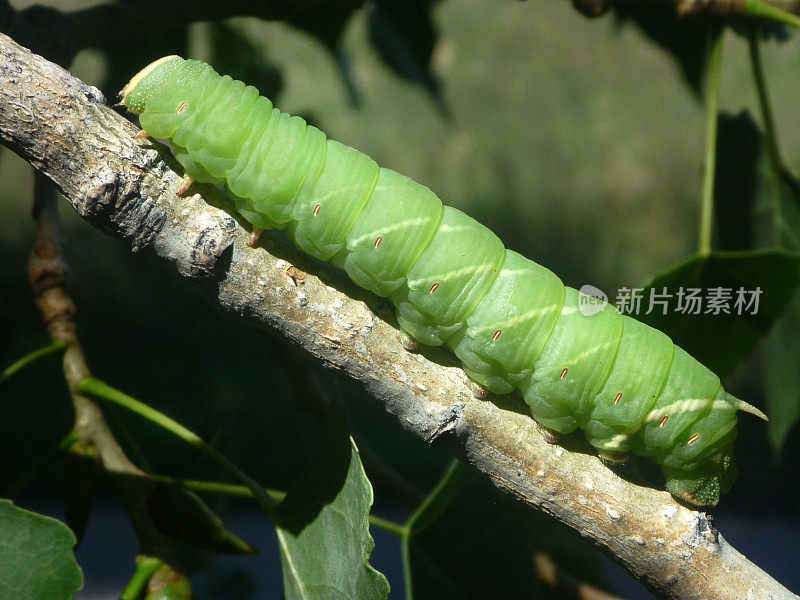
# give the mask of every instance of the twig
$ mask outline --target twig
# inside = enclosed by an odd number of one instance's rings
[[[74,317],[76,309],[66,290],[66,266],[61,250],[61,234],[57,216],[55,190],[50,182],[38,172],[35,181],[35,194],[33,214],[36,225],[35,238],[28,266],[30,282],[34,292],[35,302],[53,342],[65,348],[62,359],[63,371],[70,392],[75,413],[74,431],[77,441],[95,448],[102,462],[103,467],[111,476],[125,505],[143,551],[160,557],[175,564],[173,555],[164,538],[156,531],[145,509],[145,503],[150,490],[147,486],[130,485],[130,476],[142,473],[127,457],[110,431],[98,406],[87,396],[76,391],[78,382],[89,376],[90,372],[78,339]]]
[[[594,541],[660,597],[675,599],[794,599],[798,598],[729,545],[711,524],[706,515],[676,504],[667,493],[628,482],[604,467],[596,457],[549,445],[514,398],[489,396],[489,401],[474,398],[464,372],[404,351],[397,329],[368,308],[376,305],[374,298],[337,276],[325,274],[326,286],[313,273],[315,268],[300,255],[280,247],[280,258],[265,249],[248,247],[249,235],[232,217],[198,197],[178,198],[179,176],[170,169],[152,143],[133,141],[134,128],[105,105],[101,95],[58,67],[34,56],[0,33],[0,139],[53,180],[82,217],[137,251],[154,255],[197,284],[227,313],[290,339],[319,360],[361,382],[370,394],[405,427],[432,445],[448,445],[456,454],[489,476],[495,485],[530,506],[544,511]],[[309,274],[301,290],[291,284],[277,260],[294,261]],[[212,189],[199,186],[208,201],[219,202],[219,197]]]

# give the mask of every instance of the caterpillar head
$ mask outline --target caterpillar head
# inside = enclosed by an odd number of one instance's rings
[[[126,106],[128,110],[136,114],[141,114],[145,109],[147,102],[158,87],[178,65],[184,62],[184,58],[174,55],[163,57],[148,65],[133,77],[120,93],[121,99],[120,105]]]

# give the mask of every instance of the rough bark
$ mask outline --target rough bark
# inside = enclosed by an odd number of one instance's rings
[[[171,264],[182,276],[194,281],[225,311],[256,326],[267,328],[287,338],[323,362],[361,382],[370,394],[406,427],[430,444],[446,444],[493,480],[495,485],[531,507],[541,509],[594,541],[660,597],[687,600],[737,599],[746,600],[798,598],[729,545],[705,515],[676,504],[668,493],[637,485],[618,477],[593,456],[549,444],[514,398],[475,399],[464,373],[441,353],[411,354],[404,347],[386,305],[338,277],[317,268],[272,239],[257,249],[247,246],[248,234],[230,215],[199,197],[178,198],[179,177],[164,160],[165,154],[151,142],[132,139],[136,129],[107,105],[100,92],[0,34],[0,139],[53,181],[81,216],[136,251],[150,254]],[[209,189],[205,199],[217,204],[219,196]]]

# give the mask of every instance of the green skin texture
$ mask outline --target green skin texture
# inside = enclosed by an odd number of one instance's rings
[[[393,301],[401,328],[423,344],[448,346],[456,353],[469,377],[498,394],[519,390],[536,422],[555,432],[568,433],[580,427],[603,459],[620,461],[627,452],[651,457],[662,466],[667,488],[674,496],[696,507],[714,506],[736,477],[732,454],[739,401],[725,392],[718,377],[674,344],[666,335],[618,312],[605,302],[596,314],[585,315],[578,308],[585,298],[548,270],[508,249],[491,231],[457,209],[445,206],[431,190],[391,170],[382,168],[366,155],[332,140],[300,118],[281,113],[254,88],[217,73],[200,61],[167,56],[139,73],[123,91],[123,104],[138,115],[147,135],[172,141],[176,158],[194,180],[222,185],[240,213],[257,228],[283,229],[302,251],[343,269],[356,284]]]

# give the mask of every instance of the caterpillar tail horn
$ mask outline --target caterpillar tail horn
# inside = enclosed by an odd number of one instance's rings
[[[751,414],[766,421],[770,421],[769,420],[768,416],[763,412],[754,406],[742,400],[737,399],[738,404],[737,409]]]

